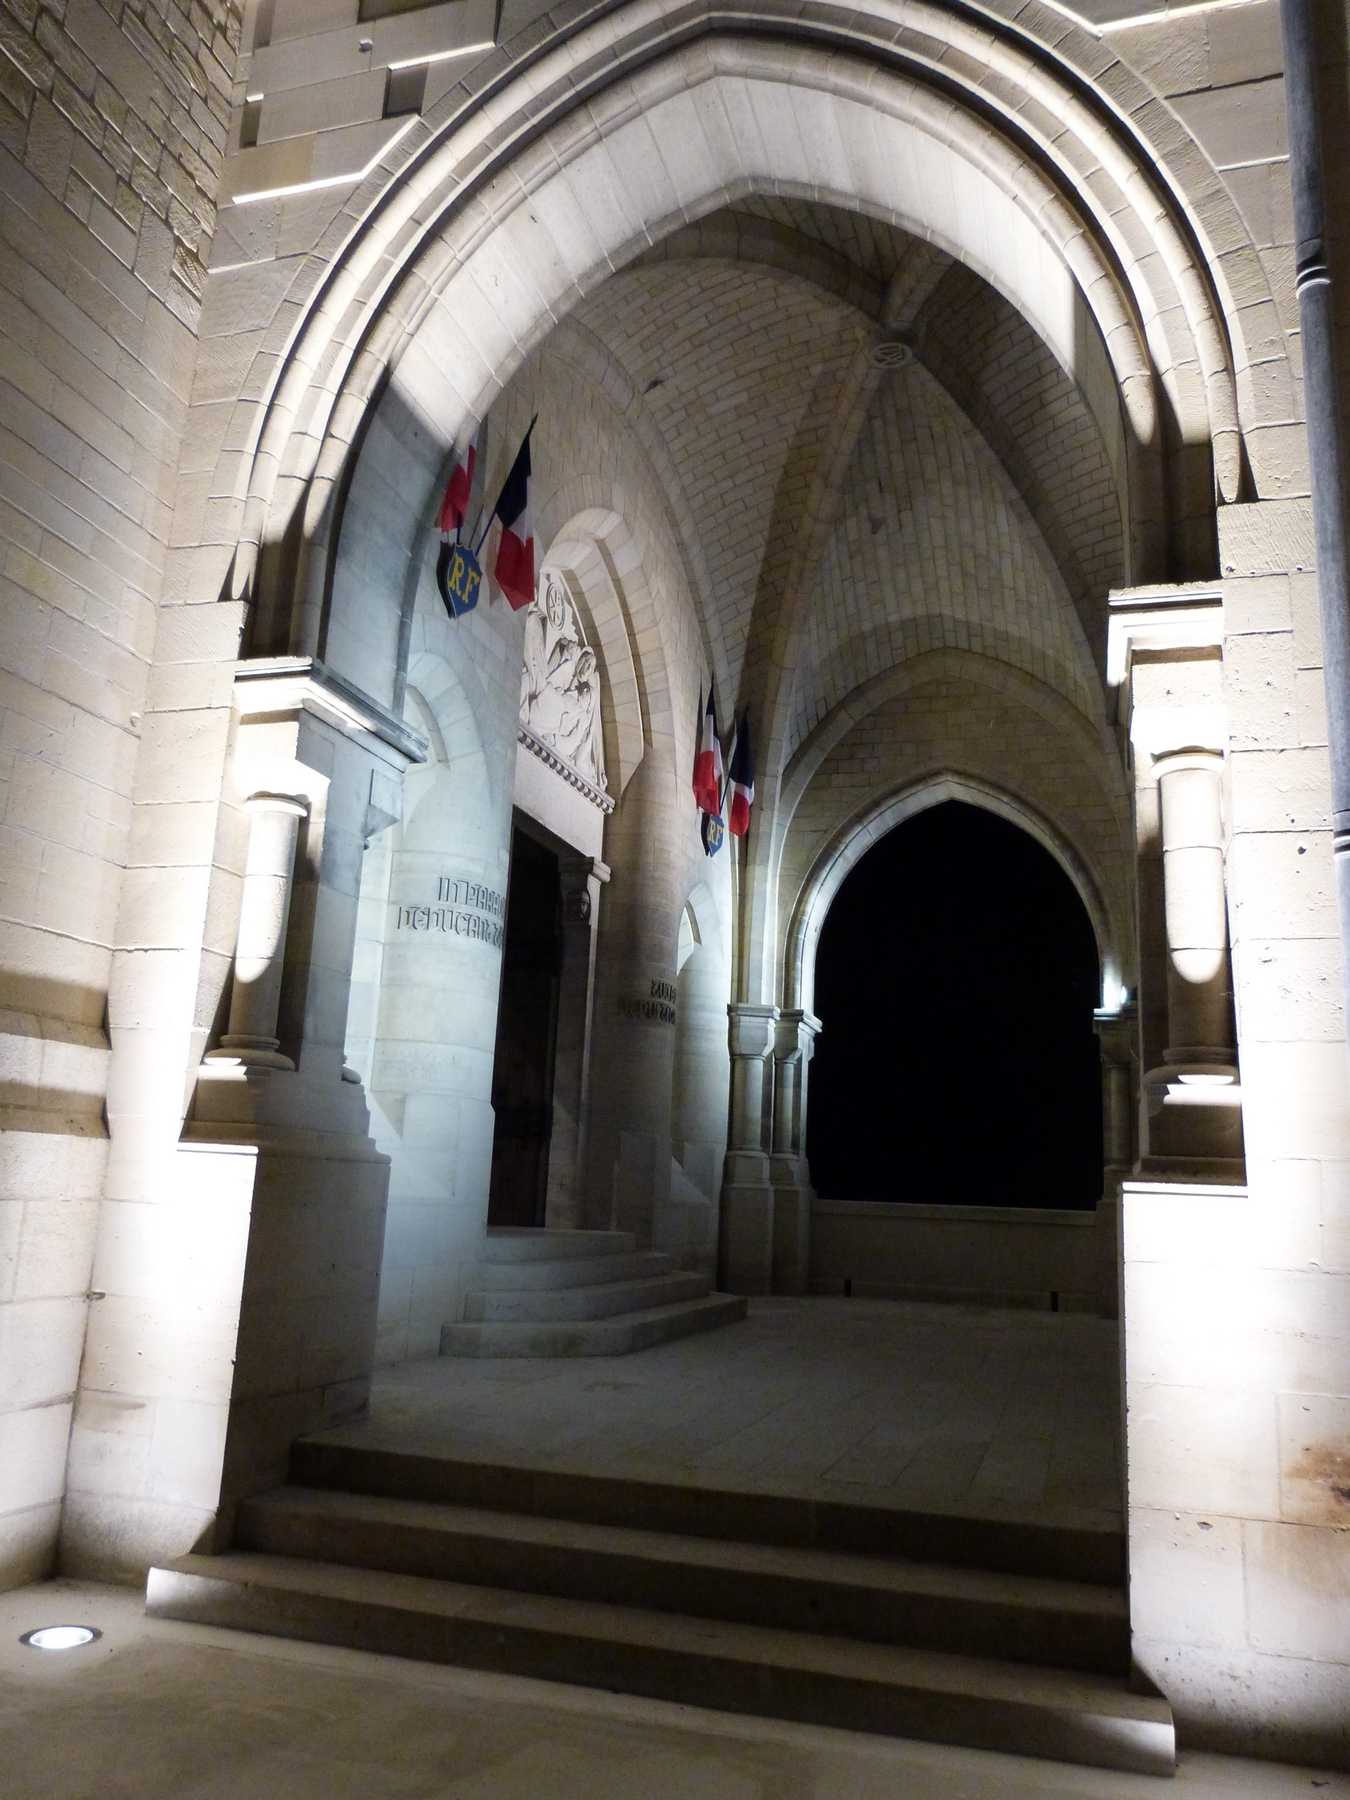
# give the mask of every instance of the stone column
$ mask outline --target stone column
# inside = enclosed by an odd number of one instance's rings
[[[1221,815],[1222,755],[1216,751],[1190,748],[1155,755],[1153,765],[1159,786],[1167,958],[1166,971],[1168,1031],[1164,1062],[1147,1075],[1149,1163],[1156,1167],[1158,1159],[1199,1164],[1236,1160],[1242,1156],[1240,1097],[1234,1044]]]
[[[1154,758],[1160,793],[1168,965],[1167,978],[1169,1037],[1166,1059],[1169,1064],[1217,1064],[1231,1068],[1234,1057],[1220,802],[1221,755],[1211,751],[1181,751]]]
[[[1241,1104],[1232,1019],[1231,967],[1228,944],[1223,807],[1224,748],[1229,740],[1223,669],[1225,636],[1222,591],[1208,583],[1114,591],[1109,598],[1108,682],[1116,691],[1118,721],[1128,728],[1133,764],[1138,875],[1139,1042],[1142,1067],[1139,1170],[1172,1181],[1240,1181],[1244,1178]]]
[[[277,1026],[299,820],[308,814],[305,801],[284,794],[254,793],[245,803],[251,822],[235,958],[228,1031],[206,1059],[238,1062],[248,1067],[295,1068],[291,1059],[280,1053]]]
[[[175,1118],[172,1142],[106,1196],[92,1285],[107,1296],[89,1314],[64,1529],[69,1567],[90,1573],[122,1572],[198,1548],[228,1546],[237,1502],[284,1481],[292,1440],[358,1412],[370,1387],[389,1163],[371,1141],[363,1089],[341,1075],[363,841],[378,789],[377,820],[398,804],[398,781],[426,744],[372,704],[366,712],[306,659],[270,659],[235,670],[235,727],[214,854],[215,891],[202,896],[201,951],[194,978],[203,1035],[234,967],[226,1040],[201,1065],[185,1118]],[[242,887],[238,932],[226,925],[226,894]]]
[[[560,859],[563,926],[552,1105],[553,1119],[549,1156],[545,1222],[550,1229],[577,1229],[581,1224],[579,1180],[585,1154],[584,1135],[589,1082],[590,1036],[593,1005],[599,898],[611,870],[596,857],[564,854]]]
[[[1135,1043],[1137,1020],[1136,1009],[1132,1005],[1117,1012],[1098,1011],[1094,1016],[1094,1029],[1099,1041],[1101,1056],[1104,1166],[1104,1190],[1113,1191],[1131,1170],[1135,1161],[1134,1138],[1134,1066],[1136,1059]]]
[[[769,1154],[765,1147],[766,1078],[774,1042],[777,1007],[734,1003],[728,1005],[732,1081],[729,1143],[725,1164],[720,1223],[720,1258],[722,1283],[729,1291],[747,1294],[766,1294],[772,1291],[774,1251],[774,1201]]]
[[[802,1295],[807,1291],[811,1201],[815,1198],[804,1150],[806,1075],[820,1021],[800,1009],[783,1012],[775,1024],[773,1122],[770,1169],[774,1195],[773,1232],[773,1292]]]
[[[1096,1208],[1097,1305],[1100,1317],[1118,1317],[1119,1271],[1118,1239],[1122,1184],[1134,1170],[1136,1155],[1138,1008],[1132,1003],[1114,1011],[1097,1011],[1093,1021],[1101,1052],[1103,1143],[1103,1191]]]

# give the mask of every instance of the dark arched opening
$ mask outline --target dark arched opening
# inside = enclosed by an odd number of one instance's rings
[[[807,1146],[814,1187],[823,1198],[1074,1208],[1094,1207],[1102,1192],[1102,1135],[1099,1049],[1091,1026],[1100,986],[1097,946],[1083,902],[1057,861],[1023,830],[976,807],[948,801],[909,820],[882,839],[848,874],[832,904],[818,943],[814,1007],[823,1024],[810,1074]]]

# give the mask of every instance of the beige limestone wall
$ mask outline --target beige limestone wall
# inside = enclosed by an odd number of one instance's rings
[[[1246,1191],[1127,1186],[1123,1208],[1131,1593],[1137,1657],[1174,1703],[1181,1740],[1344,1764],[1350,1687],[1343,1622],[1350,1577],[1346,1512],[1333,1471],[1345,1445],[1347,1263],[1344,1176],[1350,1107],[1334,889],[1306,443],[1302,430],[1278,6],[1260,3],[1179,14],[1106,34],[1113,47],[1152,82],[1204,147],[1261,257],[1272,297],[1249,390],[1263,415],[1245,435],[1261,503],[1220,508],[1218,519],[1224,613],[1223,692],[1229,731],[1223,795],[1229,915],[1247,1156]],[[1145,1040],[1163,1042],[1164,967],[1155,955],[1142,968]],[[1147,856],[1141,867],[1141,909],[1161,902]],[[1143,849],[1156,848],[1156,818],[1140,814]],[[1293,381],[1281,370],[1279,349],[1289,345]]]
[[[382,961],[370,1062],[357,1064],[376,1106],[377,1140],[393,1160],[380,1292],[380,1362],[438,1352],[441,1324],[458,1317],[469,1269],[481,1254],[492,1150],[491,1088],[501,950],[491,933],[473,938],[414,928],[417,916],[406,909],[435,905],[443,883],[471,882],[502,898],[502,917],[490,906],[476,909],[485,923],[501,924],[508,881],[518,679],[510,652],[520,655],[522,623],[501,600],[451,625],[439,601],[423,594],[414,622],[410,680],[437,733],[432,760],[405,780],[403,821],[390,834],[388,882],[380,896]]]
[[[490,1099],[501,949],[491,942],[400,929],[407,907],[431,903],[438,880],[469,879],[505,895],[518,755],[516,736],[523,621],[491,590],[473,614],[451,625],[430,580],[435,544],[422,529],[435,485],[426,430],[390,398],[366,435],[341,530],[327,645],[346,672],[392,691],[393,665],[378,647],[396,643],[399,609],[413,593],[407,713],[429,736],[430,761],[405,779],[401,821],[368,849],[362,881],[361,981],[347,1039],[350,1059],[371,1093],[377,1142],[393,1159],[380,1294],[380,1362],[436,1353],[442,1324],[458,1318],[485,1226],[493,1126]],[[633,1228],[699,1267],[710,1264],[716,1233],[711,1160],[721,1152],[715,1126],[690,1140],[693,1192],[671,1126],[673,1027],[634,1017],[630,1001],[654,982],[675,982],[678,920],[703,858],[677,774],[691,763],[702,659],[676,537],[632,418],[567,355],[567,340],[530,361],[492,410],[479,438],[487,460],[481,488],[491,500],[532,414],[535,524],[539,566],[560,560],[601,658],[613,815],[595,817],[596,845],[613,872],[599,899],[597,977],[583,1189],[587,1213],[606,1226],[617,1204],[635,1210]],[[729,964],[725,949],[710,970],[720,995],[722,1045]],[[730,940],[710,899],[706,918],[723,946]],[[672,724],[672,691],[680,695],[679,729]]]
[[[581,1219],[590,1227],[632,1229],[646,1245],[658,1241],[695,1267],[710,1263],[717,1222],[697,1212],[720,1135],[704,1126],[687,1169],[678,1119],[672,1121],[678,1027],[634,1003],[649,999],[653,984],[676,983],[680,924],[689,896],[707,880],[708,912],[726,949],[711,971],[700,1010],[713,1008],[710,990],[721,987],[721,1008],[728,999],[730,927],[729,850],[708,867],[689,790],[700,692],[707,693],[707,662],[677,518],[649,447],[651,423],[634,376],[615,351],[607,356],[568,328],[526,364],[492,415],[499,440],[513,446],[534,412],[540,415],[531,449],[536,482],[536,537],[541,546],[558,546],[578,577],[572,588],[595,630],[605,677],[618,696],[606,753],[615,805],[604,826],[603,859],[612,871],[600,902]],[[618,751],[620,727],[640,732],[640,761]],[[581,555],[587,532],[594,551]]]
[[[26,1580],[52,1567],[97,1217],[108,1152],[105,1116],[112,951],[154,928],[119,912],[123,867],[156,854],[132,829],[131,801],[166,544],[193,363],[204,266],[210,252],[241,9],[216,0],[197,6],[20,2],[5,8],[0,49],[0,373],[0,647],[3,762],[0,850],[0,1584]]]
[[[1350,1674],[1342,1627],[1350,1580],[1350,1519],[1341,1476],[1350,1400],[1345,1320],[1350,1289],[1350,1222],[1344,1178],[1350,1143],[1350,1073],[1346,1063],[1309,503],[1293,499],[1220,513],[1225,629],[1223,674],[1229,748],[1224,799],[1229,916],[1242,1083],[1247,1189],[1230,1191],[1126,1184],[1123,1207],[1132,1612],[1139,1660],[1170,1696],[1189,1740],[1340,1763],[1347,1757]]]

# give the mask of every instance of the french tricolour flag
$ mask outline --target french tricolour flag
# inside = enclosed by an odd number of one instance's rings
[[[530,440],[534,424],[527,431],[496,503],[493,516],[500,520],[502,528],[493,574],[514,610],[520,610],[535,599],[535,556],[530,489],[531,462]]]
[[[452,533],[458,538],[466,518],[471,495],[477,452],[478,430],[477,426],[470,442],[457,459],[448,481],[439,517],[438,526],[442,538],[447,540]]]
[[[730,801],[728,827],[733,836],[742,837],[748,833],[751,808],[755,795],[753,760],[747,710],[743,717],[733,747],[729,771]]]
[[[710,687],[706,707],[702,709],[699,743],[696,752],[693,775],[693,791],[699,810],[715,817],[720,817],[722,804],[723,770],[722,752],[717,730],[714,684]]]

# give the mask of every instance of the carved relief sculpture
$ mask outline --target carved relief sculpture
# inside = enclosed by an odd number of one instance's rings
[[[600,717],[600,679],[596,655],[586,641],[584,632],[562,580],[555,572],[545,571],[541,581],[542,592],[527,612],[519,719],[522,727],[537,741],[576,771],[587,783],[603,793],[606,787]]]

